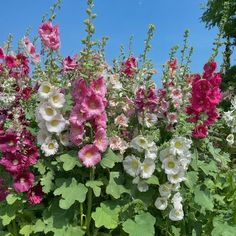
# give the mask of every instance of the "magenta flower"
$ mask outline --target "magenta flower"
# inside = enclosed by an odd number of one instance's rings
[[[21,173],[16,176],[15,175],[14,182],[13,186],[16,192],[25,192],[29,191],[30,188],[32,188],[34,181],[34,175],[32,173],[28,172],[24,173]]]
[[[70,116],[69,120],[72,125],[81,125],[89,118],[87,114],[87,113],[81,111],[81,104],[76,104],[73,108],[71,113]]]
[[[104,112],[94,118],[94,122],[95,126],[96,129],[101,128],[102,128],[106,129],[107,125],[107,117],[106,112]]]
[[[106,87],[105,82],[103,78],[103,77],[98,78],[100,79],[94,80],[91,82],[91,87],[94,93],[95,93],[103,97],[105,97],[106,91]]]
[[[75,100],[79,105],[88,94],[89,96],[91,92],[90,90],[87,86],[84,80],[82,79],[78,79],[74,82],[73,87],[72,95],[74,100]]]
[[[92,93],[90,96],[86,96],[84,100],[81,105],[82,107],[82,111],[86,113],[87,113],[88,116],[91,117],[100,115],[104,110],[105,109],[102,97],[96,94]]]
[[[44,194],[42,190],[42,186],[38,185],[36,186],[35,186],[32,188],[27,192],[27,196],[29,201],[32,205],[36,205],[41,203],[43,199]]]
[[[87,145],[86,145],[79,151],[78,155],[80,160],[84,166],[88,167],[92,167],[94,166],[101,161],[101,155],[98,149],[95,145],[91,144]]]
[[[85,130],[84,132],[84,127],[81,125],[72,125],[70,130],[70,134],[69,138],[70,140],[74,145],[78,146],[82,143],[83,137]]]
[[[59,32],[58,25],[52,26],[52,23],[50,22],[44,22],[40,27],[38,31],[43,44],[44,44],[44,46],[50,49],[57,50],[59,49],[60,45],[60,37]]]
[[[7,133],[3,135],[0,135],[0,151],[4,153],[7,152],[15,153],[17,149],[17,138],[15,133]]]
[[[74,70],[78,65],[78,64],[75,58],[72,59],[69,55],[68,57],[64,58],[62,65],[63,67],[63,72],[65,73],[69,71]]]

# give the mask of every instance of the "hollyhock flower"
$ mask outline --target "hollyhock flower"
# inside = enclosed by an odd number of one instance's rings
[[[208,80],[213,87],[219,87],[222,81],[222,77],[221,79],[220,74],[216,73],[214,73]]]
[[[50,96],[48,101],[51,106],[56,109],[58,109],[62,108],[65,102],[64,94],[63,94],[59,92],[55,91],[56,92],[53,92]]]
[[[51,120],[46,122],[46,126],[48,131],[52,133],[58,133],[58,134],[62,132],[65,128],[66,124],[66,120],[64,118],[61,114],[58,114],[51,119]]]
[[[182,155],[190,149],[192,142],[191,140],[183,137],[175,137],[171,140],[170,145],[170,152],[175,155],[178,154],[178,155]]]
[[[117,90],[121,90],[123,88],[122,84],[119,80],[119,75],[115,74],[114,75],[110,75],[109,77],[109,81],[111,84],[113,89]]]
[[[23,100],[27,101],[30,97],[31,96],[32,88],[28,87],[25,87],[22,91],[22,96]]]
[[[4,52],[2,48],[0,48],[0,59],[4,59],[5,57]]]
[[[133,57],[128,58],[125,62],[123,62],[121,70],[121,72],[127,76],[128,77],[133,77],[137,70],[138,65],[137,60]]]
[[[44,22],[40,27],[38,31],[41,39],[45,47],[46,47],[53,50],[58,50],[60,46],[60,39],[59,30],[57,25],[54,26],[53,27],[51,22]]]
[[[128,145],[126,141],[117,136],[114,136],[110,138],[109,145],[112,150],[116,150],[120,151],[121,154],[125,154],[124,153],[129,146]]]
[[[153,160],[154,159],[146,158],[141,165],[141,167],[140,174],[141,178],[146,179],[151,177],[155,170],[155,164]]]
[[[145,160],[146,158],[154,160],[157,158],[157,147],[155,143],[156,142],[152,142],[148,144],[148,147],[145,151]]]
[[[174,124],[177,123],[177,114],[174,112],[171,112],[167,113],[167,119],[170,124]]]
[[[76,60],[76,59],[73,58],[73,59],[69,56],[63,59],[63,61],[62,66],[63,64],[63,69],[64,73],[75,69],[76,68],[78,64]]]
[[[128,123],[129,119],[122,113],[122,114],[116,117],[114,121],[116,125],[119,125],[124,127],[128,127]]]
[[[69,131],[66,131],[61,133],[60,132],[59,137],[60,141],[63,146],[67,146],[66,147],[71,145],[70,139],[70,135]]]
[[[4,153],[4,152],[8,152],[15,153],[17,149],[17,138],[15,133],[10,132],[3,135],[0,135],[0,151]]]
[[[140,192],[144,192],[148,191],[149,187],[147,183],[143,180],[140,180],[140,178],[137,184],[137,188]]]
[[[101,155],[98,148],[94,145],[92,144],[88,144],[90,145],[86,145],[78,152],[79,159],[82,163],[82,164],[88,168],[88,167],[92,167],[99,163],[101,160]]]
[[[104,152],[105,152],[108,146],[108,141],[107,137],[106,132],[103,128],[98,128],[100,129],[96,130],[94,143],[99,150],[99,151]]]
[[[157,209],[161,210],[165,210],[167,208],[168,204],[167,198],[163,197],[158,197],[155,202],[154,204]]]
[[[133,148],[139,151],[140,153],[144,148],[144,150],[148,148],[148,143],[147,139],[145,139],[142,135],[138,135],[140,136],[135,137],[131,142],[130,144],[132,148]]]
[[[172,185],[167,182],[167,183],[160,185],[158,191],[159,189],[159,192],[161,196],[162,197],[169,198],[171,196],[172,186]]]
[[[45,129],[47,128],[43,129],[40,129],[37,134],[37,143],[40,145],[42,145],[45,141],[47,137],[50,137],[50,133]]]
[[[133,155],[129,155],[131,156],[126,156],[124,160],[123,161],[123,165],[125,172],[129,174],[129,175],[134,177],[138,176],[140,172],[141,164],[138,158]]]
[[[208,95],[207,98],[210,104],[210,106],[213,106],[219,104],[219,103],[221,100],[221,93],[219,88],[217,87],[215,87],[215,89],[214,87]]]
[[[95,126],[98,128],[102,128],[106,129],[107,125],[107,116],[106,112],[102,112],[102,113],[94,118]]]
[[[163,162],[166,158],[170,157],[174,158],[173,154],[170,152],[170,148],[166,148],[162,150],[161,150],[159,154],[160,158],[160,161]]]
[[[81,105],[82,107],[82,111],[88,114],[89,117],[95,116],[99,116],[104,110],[105,109],[103,101],[101,96],[100,96],[96,94],[92,93],[90,96],[86,96],[84,100]]]
[[[127,97],[125,99],[125,104],[122,108],[123,111],[127,117],[128,117],[132,116],[135,112],[135,108],[134,101]]]
[[[175,209],[182,209],[182,203],[181,203],[183,199],[180,193],[178,191],[177,194],[176,192],[172,198],[171,202],[173,203]]]
[[[103,97],[105,97],[106,91],[106,87],[105,82],[103,77],[98,78],[100,79],[94,80],[91,82],[91,88],[93,91],[95,93]]]
[[[229,134],[226,138],[226,140],[229,145],[233,145],[234,143],[234,135],[233,134]]]
[[[213,109],[209,109],[211,110],[207,111],[207,121],[206,119],[203,123],[203,125],[208,126],[213,125],[216,121],[219,116],[219,115],[216,110],[215,108]]]
[[[76,104],[73,108],[71,113],[70,115],[69,122],[73,125],[81,125],[89,118],[87,113],[81,111],[81,106],[80,104]]]
[[[149,128],[156,124],[158,119],[157,120],[157,115],[150,113],[146,113],[144,119],[144,125]]]
[[[70,131],[69,139],[74,145],[78,146],[82,143],[84,134],[85,132],[84,127],[81,125],[72,125]]]
[[[37,205],[41,203],[43,199],[44,194],[42,190],[42,186],[38,185],[36,186],[35,186],[28,191],[27,194],[28,202],[29,200],[30,204],[35,205]]]
[[[185,176],[185,171],[182,169],[181,169],[177,172],[179,173],[173,174],[169,174],[168,173],[167,178],[170,183],[175,184],[182,182],[186,179]]]
[[[34,180],[34,175],[32,173],[28,172],[24,173],[21,173],[14,177],[14,182],[13,186],[15,191],[19,193],[21,192],[25,192],[29,191],[30,188],[32,188]]]
[[[22,43],[26,51],[27,55],[31,57],[34,63],[39,63],[40,61],[40,55],[36,53],[36,50],[34,46],[30,41],[28,37],[24,37],[22,41]]]
[[[203,69],[204,69],[205,72],[209,74],[213,73],[216,69],[217,67],[217,63],[213,61],[211,62],[209,62],[205,64]]]
[[[172,174],[173,175],[178,173],[180,169],[179,163],[174,158],[168,157],[169,158],[165,158],[162,163],[162,169],[164,169],[165,173],[169,175],[170,174]]]
[[[72,96],[75,101],[79,104],[82,102],[87,95],[89,96],[91,92],[91,91],[87,86],[84,80],[82,79],[78,79],[74,81],[73,87]]]
[[[173,221],[179,221],[183,219],[184,215],[184,213],[182,209],[177,209],[173,208],[170,212],[169,215],[169,219]]]
[[[20,154],[8,154],[10,153],[6,154],[0,159],[0,165],[3,166],[5,170],[13,174],[16,174],[23,171],[25,167],[25,163],[27,159],[28,158]]]
[[[51,139],[51,137],[47,137],[49,138],[46,138],[45,142],[42,144],[41,149],[46,157],[54,155],[57,153],[59,146],[56,140],[55,139]]]
[[[46,82],[42,82],[38,90],[38,93],[40,97],[44,99],[48,99],[54,90],[54,88],[50,83],[45,81]]]
[[[46,121],[50,121],[58,114],[56,109],[54,108],[50,105],[46,103],[43,103],[39,108],[39,113],[44,120]]]
[[[197,125],[193,131],[192,136],[197,139],[201,139],[207,137],[208,133],[208,128],[206,126],[202,125],[198,125],[198,127]]]
[[[5,56],[5,62],[8,68],[11,69],[15,67],[16,65],[16,58],[14,56],[8,55],[9,56]]]

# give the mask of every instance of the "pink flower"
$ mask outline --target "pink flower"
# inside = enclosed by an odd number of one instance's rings
[[[114,121],[115,121],[115,124],[125,127],[128,127],[128,123],[129,119],[123,114],[122,114],[118,116],[117,116]]]
[[[28,172],[24,173],[21,173],[17,175],[14,179],[14,183],[13,186],[16,192],[25,192],[29,191],[30,188],[32,188],[34,180],[34,175],[32,173]]]
[[[16,65],[16,58],[15,57],[10,55],[11,56],[5,56],[5,62],[8,68],[11,69],[15,67]]]
[[[128,58],[125,62],[123,62],[121,70],[121,72],[127,76],[128,77],[133,77],[137,70],[138,65],[137,60],[133,57]]]
[[[121,154],[123,154],[126,150],[128,148],[128,144],[124,140],[117,136],[114,136],[110,138],[110,140],[109,145],[111,149],[115,151],[115,150],[120,151]]]
[[[105,129],[101,128],[100,128],[96,131],[95,135],[95,139],[94,143],[99,150],[99,151],[104,152],[106,151],[108,145],[108,141]]]
[[[70,116],[69,120],[71,124],[76,125],[81,125],[89,118],[87,114],[87,113],[81,111],[81,104],[76,104],[73,108],[71,113]]]
[[[77,59],[73,59],[69,56],[65,58],[64,59],[62,65],[63,65],[63,69],[64,73],[75,69],[78,65],[77,61],[75,60]]]
[[[60,39],[59,30],[57,25],[54,26],[53,27],[51,22],[44,22],[40,27],[38,31],[41,39],[45,47],[50,48],[48,49],[58,50],[60,46]]]
[[[213,61],[211,62],[209,62],[205,64],[203,69],[204,69],[205,72],[210,74],[214,72],[215,71],[217,67],[217,63]]]
[[[89,117],[101,115],[100,114],[103,112],[105,108],[102,97],[96,94],[92,93],[91,95],[85,97],[85,98],[81,105],[82,107],[82,109],[81,110],[86,113]]]
[[[80,104],[88,94],[89,96],[91,92],[90,90],[87,86],[84,80],[82,79],[79,79],[75,80],[75,81],[73,85],[73,89],[72,94],[74,100],[79,104]]]
[[[4,52],[2,48],[0,48],[0,59],[4,59],[5,57]]]
[[[95,127],[96,129],[101,128],[102,128],[106,129],[107,125],[107,117],[106,112],[102,112],[101,114],[95,117],[94,118]]]
[[[218,87],[214,87],[210,92],[207,97],[208,102],[209,100],[210,106],[218,105],[220,103],[221,99],[221,93],[219,88]]]
[[[177,114],[173,112],[169,112],[168,114],[167,112],[167,119],[170,124],[178,123],[177,122]]]
[[[83,139],[84,132],[85,134],[84,127],[81,125],[72,125],[70,129],[70,133],[69,138],[72,143],[77,146],[78,146],[82,143]]]
[[[42,187],[40,185],[36,185],[38,186],[35,186],[28,191],[27,194],[28,199],[30,203],[30,204],[35,205],[40,204],[42,202],[44,194],[42,190]]]
[[[193,137],[197,139],[202,139],[207,137],[208,133],[208,128],[206,126],[202,125],[197,125],[199,126],[196,126],[192,134]]]
[[[36,50],[34,46],[30,41],[28,37],[24,37],[23,42],[24,45],[27,53],[32,59],[34,63],[39,63],[40,61],[40,55],[36,53]]]
[[[94,145],[92,144],[88,144],[90,145],[86,145],[79,151],[78,155],[80,160],[84,166],[88,167],[92,167],[99,163],[101,160],[101,155],[98,148]]]
[[[103,77],[98,78],[100,79],[94,80],[91,82],[91,88],[93,91],[95,93],[103,97],[105,97],[106,91],[106,87],[105,82]]]

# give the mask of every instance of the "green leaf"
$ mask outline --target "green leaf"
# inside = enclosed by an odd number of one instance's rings
[[[140,215],[136,215],[134,221],[130,219],[126,220],[123,224],[123,230],[131,236],[151,236],[155,235],[155,229],[154,227],[156,220],[150,213],[141,213]]]
[[[213,224],[214,228],[212,232],[211,233],[212,236],[235,236],[236,228],[235,224],[234,226],[229,225],[227,222],[222,219],[218,218],[220,217],[215,217],[213,220]]]
[[[173,235],[176,236],[181,236],[180,231],[182,230],[180,228],[176,228],[176,227],[172,225],[171,227]]]
[[[150,177],[150,178],[144,181],[148,184],[155,185],[159,185],[159,179],[155,176],[154,175]]]
[[[14,193],[11,194],[8,194],[8,195],[6,199],[7,203],[10,205],[14,204],[16,201],[22,199],[19,197],[20,196]]]
[[[63,164],[63,168],[65,171],[69,171],[73,169],[76,166],[81,166],[81,165],[77,157],[75,152],[73,151],[74,152],[67,153],[60,156],[59,159]]]
[[[108,229],[114,229],[118,226],[119,222],[119,218],[120,206],[112,204],[111,202],[104,202],[100,204],[100,207],[97,207],[95,212],[92,213],[92,218],[94,219],[96,228],[99,228],[103,226]]]
[[[120,172],[110,172],[110,178],[109,183],[106,189],[106,193],[111,195],[112,196],[116,199],[120,198],[121,194],[125,193],[129,193],[129,190],[122,185],[124,181],[123,177],[120,174]]]
[[[53,181],[54,179],[54,173],[53,171],[49,171],[45,174],[47,175],[43,175],[40,182],[41,182],[43,192],[45,193],[49,193],[52,189],[53,191],[54,185]]]
[[[109,148],[104,154],[101,162],[100,162],[102,167],[105,168],[112,168],[114,167],[116,163],[118,163],[122,161],[122,157],[117,155]]]
[[[98,197],[100,196],[101,192],[101,187],[103,184],[103,182],[101,181],[87,181],[86,184],[86,186],[92,188],[95,196]]]
[[[56,196],[61,195],[62,197],[60,200],[59,204],[60,208],[64,209],[68,209],[73,205],[75,201],[79,201],[81,203],[85,201],[86,196],[87,192],[87,188],[82,184],[77,182],[73,177],[72,180],[73,181],[68,181],[64,182],[61,186],[54,191],[54,195]]]
[[[28,236],[32,233],[34,232],[33,227],[32,225],[26,225],[22,227],[19,232],[21,235]]]
[[[213,201],[210,195],[205,191],[203,191],[197,188],[198,189],[195,189],[194,193],[195,197],[194,195],[194,200],[198,205],[202,207],[202,209],[207,209],[205,210],[213,211],[214,205]]]
[[[185,182],[184,182],[187,187],[193,191],[196,186],[198,179],[198,172],[194,171],[189,171],[191,172],[187,172],[186,177],[186,178]]]
[[[198,165],[200,169],[204,172],[205,175],[210,175],[214,177],[215,178],[217,174],[218,170],[218,166],[217,168],[215,161],[212,160],[210,163],[207,163],[203,161],[198,161]]]

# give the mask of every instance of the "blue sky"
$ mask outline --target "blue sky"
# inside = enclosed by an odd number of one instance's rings
[[[203,11],[201,7],[207,0],[102,0],[95,0],[95,11],[98,17],[95,21],[96,31],[95,38],[100,38],[107,35],[110,38],[107,46],[106,54],[109,62],[115,57],[119,56],[119,50],[121,43],[127,48],[130,35],[134,35],[134,41],[133,46],[134,52],[137,56],[141,53],[144,46],[144,40],[150,23],[155,24],[156,28],[155,36],[152,42],[152,49],[149,55],[159,73],[157,77],[157,84],[160,84],[159,77],[160,79],[162,65],[166,62],[170,48],[177,44],[181,45],[184,31],[189,28],[190,32],[189,44],[194,46],[194,54],[192,60],[191,68],[193,72],[201,72],[203,65],[208,59],[211,54],[212,43],[217,33],[217,29],[207,30],[201,22],[200,17]],[[13,34],[15,41],[21,39],[29,26],[32,27],[32,36],[37,33],[37,29],[41,22],[41,16],[48,12],[50,7],[55,2],[51,0],[44,1],[34,0],[14,0],[10,1],[0,1],[1,17],[1,28],[0,41],[3,42],[9,33]],[[85,13],[86,5],[86,0],[62,0],[62,9],[58,13],[56,21],[59,25],[60,29],[62,45],[61,52],[63,56],[72,55],[78,53],[81,49],[81,40],[84,36],[84,28],[83,21],[86,17]]]

